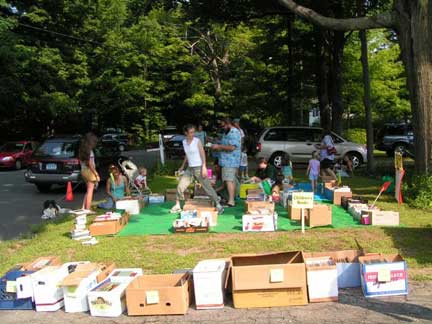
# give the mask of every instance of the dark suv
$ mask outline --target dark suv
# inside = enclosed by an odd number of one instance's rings
[[[414,137],[412,125],[407,123],[391,123],[387,124],[378,132],[376,148],[378,150],[385,151],[388,156],[393,156],[395,151],[399,151],[405,154],[409,148],[413,146],[414,141]]]
[[[27,182],[35,184],[39,191],[44,192],[49,191],[53,184],[65,184],[70,181],[73,183],[78,183],[81,181],[80,172],[81,168],[78,156],[78,152],[80,136],[52,138],[48,139],[40,146],[35,150],[31,157],[30,163],[28,168],[24,175]],[[96,165],[102,179],[106,179],[108,175],[108,166],[113,163],[116,164],[120,156],[117,146],[108,146],[101,142],[95,150]]]

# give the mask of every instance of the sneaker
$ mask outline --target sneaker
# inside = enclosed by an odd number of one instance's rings
[[[180,213],[182,210],[180,206],[178,205],[176,205],[172,207],[170,211],[171,215],[172,214]]]
[[[216,208],[218,213],[218,215],[220,215],[224,213],[224,209],[222,205],[218,204],[217,204]]]

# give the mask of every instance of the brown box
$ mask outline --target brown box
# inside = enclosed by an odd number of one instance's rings
[[[189,273],[183,274],[153,275],[146,275],[140,276],[131,282],[126,291],[126,300],[128,315],[167,315],[186,314],[190,305],[192,286]]]
[[[271,213],[274,213],[275,209],[275,205],[273,202],[265,201],[246,201],[245,204],[245,210],[247,214],[253,214],[257,211],[261,210],[262,209],[269,209]]]
[[[177,197],[177,189],[166,189],[165,196],[165,201],[176,201]],[[187,200],[191,198],[190,191],[187,189],[184,193],[185,200]]]
[[[53,266],[62,265],[62,263],[59,257],[55,256],[48,256],[44,257],[39,257],[37,258],[33,261],[29,263],[26,263],[22,265],[22,270],[25,271],[37,271],[47,266]]]
[[[288,213],[288,217],[292,220],[301,221],[301,209],[299,208],[293,208],[291,204],[289,202],[287,207]],[[305,213],[305,218],[306,216],[306,211]]]
[[[123,228],[128,222],[129,218],[129,215],[126,211],[119,220],[113,220],[93,222],[89,227],[90,235],[93,236],[109,235],[113,235],[121,231]]]
[[[306,270],[302,252],[291,252],[255,255],[248,255],[234,256],[231,258],[232,272],[233,303],[235,308],[266,307],[278,307],[294,305],[303,305],[307,304]]]
[[[246,191],[248,196],[249,195],[260,195],[264,193],[264,190],[259,188],[257,189],[247,189]]]
[[[314,204],[314,205],[313,209],[307,209],[306,213],[306,217],[305,221],[307,226],[312,227],[314,227],[332,225],[332,208],[330,205],[322,204]]]
[[[106,264],[102,263],[98,266],[100,266],[100,274],[98,274],[97,279],[97,283],[101,282],[107,278],[112,271],[116,268],[116,264],[112,262],[113,263],[108,263]]]

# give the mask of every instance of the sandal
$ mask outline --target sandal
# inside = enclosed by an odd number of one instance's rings
[[[171,214],[176,214],[181,212],[182,210],[180,206],[178,205],[176,205],[172,207],[170,211]]]

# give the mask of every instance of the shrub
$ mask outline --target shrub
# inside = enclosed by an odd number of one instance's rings
[[[352,128],[354,129],[350,129],[346,130],[345,135],[346,139],[347,139],[352,142],[362,144],[366,144],[366,131],[365,129],[357,128]]]
[[[159,176],[174,176],[175,173],[179,168],[181,166],[182,160],[166,160],[164,165],[163,166],[159,160],[151,171],[150,174],[152,176],[156,175]]]
[[[410,205],[417,208],[426,209],[432,209],[432,176],[414,176],[408,185],[405,185],[405,190],[407,201]]]

